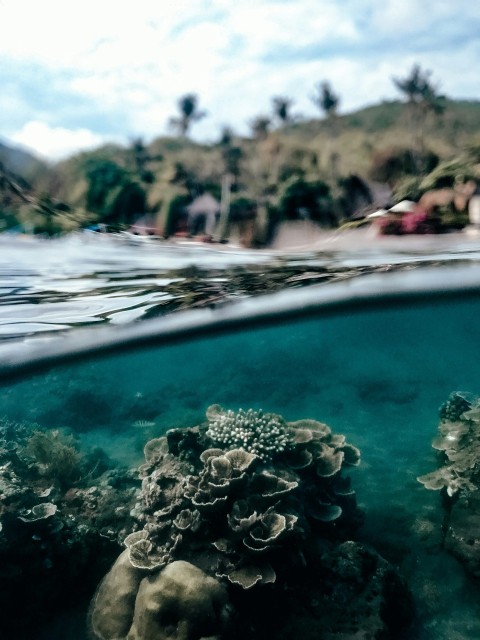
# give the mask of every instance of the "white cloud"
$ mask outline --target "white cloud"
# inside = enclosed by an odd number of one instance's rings
[[[49,158],[57,160],[67,156],[75,151],[85,150],[97,147],[106,141],[101,136],[97,135],[86,129],[69,130],[62,127],[51,127],[44,123],[37,121],[29,121],[15,135],[11,137],[12,141],[22,146],[30,148],[42,155]]]
[[[1,96],[2,134],[18,140],[31,133],[30,146],[41,143],[44,154],[50,137],[41,137],[38,124],[53,132],[51,149],[102,139],[106,120],[117,139],[140,135],[150,138],[166,132],[167,119],[175,113],[178,96],[195,91],[209,116],[194,126],[193,136],[215,140],[222,124],[231,124],[237,131],[247,132],[247,122],[256,114],[270,111],[272,95],[289,95],[296,100],[295,110],[312,116],[316,111],[308,98],[317,82],[327,78],[340,95],[342,110],[349,110],[397,95],[390,77],[404,75],[416,60],[431,71],[448,95],[466,97],[474,95],[475,70],[480,62],[480,51],[473,27],[480,21],[480,4],[465,0],[426,0],[420,4],[417,0],[343,0],[235,0],[137,0],[133,5],[115,0],[83,0],[80,4],[59,0],[2,0],[0,7],[0,61],[5,69],[29,64],[45,70],[45,78],[62,77],[62,82],[47,87],[56,100],[37,100],[33,83],[28,85],[21,73],[17,81],[24,90],[15,92],[15,100]],[[19,125],[19,113],[25,113],[25,121]],[[32,120],[37,120],[37,129],[32,129]]]

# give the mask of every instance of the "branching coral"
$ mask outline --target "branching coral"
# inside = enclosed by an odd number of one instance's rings
[[[208,426],[207,435],[216,443],[227,448],[239,448],[257,455],[263,461],[271,460],[275,455],[284,451],[290,441],[285,422],[281,416],[271,413],[265,413],[261,410],[257,411],[249,409],[245,412],[242,408],[236,413],[231,410],[224,411],[219,405],[213,405],[207,411]]]

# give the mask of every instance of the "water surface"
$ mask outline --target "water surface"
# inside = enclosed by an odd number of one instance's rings
[[[63,238],[47,240],[0,235],[0,341],[42,336],[83,326],[106,324],[125,324],[164,315],[178,310],[214,306],[246,297],[314,284],[326,284],[381,271],[406,270],[447,263],[477,262],[479,258],[480,242],[475,236],[459,235],[395,239],[366,237],[361,234],[327,235],[321,246],[290,252],[247,250],[237,247],[188,243],[168,243],[145,240],[135,244],[121,236],[95,234],[76,234]]]

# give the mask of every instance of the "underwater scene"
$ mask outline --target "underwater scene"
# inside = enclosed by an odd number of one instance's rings
[[[167,264],[170,255],[131,254],[130,271],[117,273],[118,288],[110,287],[127,252],[98,253],[89,265],[82,251],[62,268],[55,254],[16,271],[5,264],[0,319],[5,329],[0,353],[0,557],[2,637],[18,640],[124,640],[357,639],[468,640],[480,637],[480,464],[480,366],[478,255],[465,246],[456,252],[421,253],[306,255],[279,262],[276,256],[223,255],[214,266],[208,251],[199,251],[199,293],[215,282],[223,304],[218,305],[201,292],[202,310],[181,311],[185,293],[171,298],[182,302],[169,317],[114,327],[74,329],[76,325],[129,323],[111,320],[123,309],[150,309],[139,289],[148,287],[149,301],[164,284],[159,270],[187,269],[191,254],[178,255],[179,264]],[[135,274],[123,307],[113,311],[123,282]],[[328,273],[328,283],[286,293],[312,278]],[[40,279],[57,266],[58,279],[49,292]],[[240,292],[238,276],[251,283],[256,270],[258,289]],[[387,294],[405,280],[416,285],[398,297]],[[31,310],[32,324],[19,322],[23,308]],[[108,313],[91,314],[93,297]],[[249,301],[225,306],[226,294]],[[439,291],[429,295],[432,272]],[[142,270],[158,276],[142,281]],[[80,301],[91,313],[80,315]]]
[[[480,508],[479,489],[480,407],[480,295],[405,299],[398,303],[286,316],[266,325],[247,323],[209,336],[186,336],[169,344],[150,343],[69,361],[61,360],[10,378],[4,374],[0,386],[0,556],[2,637],[34,640],[281,639],[358,639],[469,640],[480,637]]]

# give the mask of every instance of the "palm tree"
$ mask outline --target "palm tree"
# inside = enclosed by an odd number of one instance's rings
[[[267,139],[271,123],[271,119],[267,116],[262,115],[258,115],[251,120],[249,124],[252,131],[254,137],[258,140],[262,140]]]
[[[424,153],[424,132],[429,113],[437,116],[441,115],[445,109],[445,96],[438,94],[437,87],[430,81],[431,71],[425,71],[421,69],[420,65],[415,64],[409,74],[404,78],[393,78],[393,81],[398,90],[403,94],[406,99],[407,112],[411,131],[413,139],[413,157],[415,164],[419,164],[419,156]]]
[[[170,118],[169,124],[173,128],[183,137],[186,137],[189,130],[192,124],[202,119],[207,115],[207,111],[200,111],[198,108],[198,98],[196,94],[190,93],[182,96],[178,99],[177,104],[180,113],[179,116]]]
[[[148,168],[148,164],[154,160],[158,161],[163,159],[162,155],[153,156],[150,154],[142,138],[138,137],[131,141],[130,151],[136,173],[142,182],[150,184],[155,181],[155,174]]]
[[[327,119],[332,119],[337,115],[337,111],[340,101],[339,97],[331,90],[330,85],[326,80],[317,84],[315,88],[316,93],[311,96],[311,99],[315,106],[326,115]]]
[[[232,184],[235,184],[238,180],[240,173],[240,165],[243,155],[242,149],[235,141],[235,135],[233,130],[230,127],[226,126],[222,128],[219,142],[223,163],[224,174],[230,174],[232,178]]]
[[[340,156],[336,149],[334,139],[339,135],[339,126],[337,110],[341,99],[334,93],[330,85],[327,81],[322,81],[315,86],[316,93],[311,96],[311,100],[320,111],[324,113],[327,123],[329,135],[329,139],[325,149],[329,165],[332,178],[335,178],[338,173]]]
[[[280,122],[283,127],[288,124],[292,121],[292,117],[290,113],[290,110],[294,102],[292,99],[285,96],[277,96],[272,99],[273,105],[273,110],[275,117],[277,117]]]

